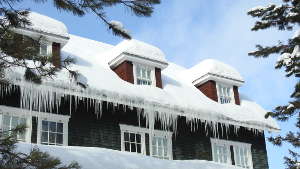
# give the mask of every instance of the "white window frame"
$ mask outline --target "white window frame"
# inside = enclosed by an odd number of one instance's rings
[[[225,84],[217,82],[216,85],[217,90],[218,102],[222,104],[234,104],[235,102],[234,96],[233,87],[232,85]],[[220,99],[221,97],[220,88],[229,88],[230,91],[229,92],[230,102],[228,103],[221,103],[221,99]]]
[[[37,144],[42,144],[41,140],[42,134],[41,136],[42,130],[42,121],[47,121],[59,123],[63,123],[63,146],[67,146],[68,144],[68,124],[70,116],[61,115],[55,114],[43,113],[46,114],[50,114],[48,115],[44,115],[36,117],[38,118],[37,135]]]
[[[151,85],[144,85],[147,86],[156,86],[156,82],[155,71],[155,67],[149,66],[142,64],[134,62],[133,65],[133,70],[134,80],[134,84],[138,85],[137,82],[137,68],[138,66],[142,68],[144,68],[150,70]]]
[[[8,112],[1,112],[0,115],[0,127],[2,132],[3,128],[3,115],[6,115],[12,117],[12,116],[20,118],[24,118],[25,120],[25,124],[27,128],[26,128],[24,133],[25,137],[25,140],[20,140],[18,141],[23,141],[29,143],[31,142],[31,137],[32,127],[31,123],[32,125],[32,117],[25,114],[26,113]]]
[[[134,133],[142,135],[141,136],[141,142],[142,146],[141,150],[141,154],[146,155],[146,133],[149,134],[149,144],[150,156],[153,156],[152,149],[152,140],[153,136],[158,136],[167,138],[167,148],[168,152],[167,155],[169,160],[171,160],[173,159],[172,142],[172,132],[166,131],[152,130],[152,131],[147,128],[143,128],[129,125],[121,124],[120,123],[121,137],[121,151],[125,151],[125,145],[124,136],[124,132]]]
[[[2,114],[8,115],[21,117],[22,118],[26,118],[26,128],[27,126],[25,133],[25,142],[30,143],[31,143],[32,129],[32,117],[36,117],[38,118],[37,127],[37,144],[41,144],[41,126],[42,128],[41,120],[44,119],[50,121],[59,122],[63,122],[63,145],[66,146],[68,145],[68,124],[70,116],[66,115],[64,115],[49,113],[42,112],[32,111],[25,109],[18,108],[0,105],[0,118],[1,116],[0,125],[1,130],[2,128]]]
[[[163,156],[165,157],[161,159],[167,159],[172,160],[173,158],[172,141],[172,132],[165,131],[161,131],[155,130],[155,131],[151,133],[153,134],[149,134],[149,141],[150,155],[153,156],[154,156],[153,151],[153,144],[152,146],[153,137],[157,136],[158,137],[162,137],[167,139],[167,156]],[[155,157],[160,158],[160,157],[155,156]]]
[[[121,135],[121,151],[125,151],[125,146],[124,133],[126,132],[130,133],[139,134],[141,135],[141,151],[140,155],[141,154],[145,155],[146,154],[145,139],[145,133],[147,133],[143,130],[140,130],[140,128],[132,126],[125,125],[121,125],[120,123]],[[128,152],[127,150],[126,152]]]
[[[44,40],[41,40],[40,42],[39,53],[40,55],[44,55],[42,53],[42,45],[45,45],[46,47],[46,55],[48,55],[52,54],[52,43],[48,41]]]
[[[235,166],[237,166],[236,161],[237,163],[237,157],[238,157],[235,152],[237,148],[241,148],[246,149],[247,154],[246,155],[247,160],[248,162],[247,166],[250,167],[247,169],[253,169],[253,165],[251,149],[251,144],[247,143],[232,141],[225,140],[212,138],[209,140],[211,141],[211,145],[213,161],[218,162],[217,158],[216,160],[215,157],[214,152],[215,147],[214,146],[215,144],[225,146],[227,149],[227,153],[228,151],[227,157],[229,157],[229,159],[226,164],[232,165],[231,154],[232,156],[230,148],[231,146],[233,147],[233,151],[234,155]],[[243,166],[239,166],[242,167],[243,169]]]

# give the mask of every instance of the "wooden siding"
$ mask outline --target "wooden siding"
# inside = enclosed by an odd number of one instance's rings
[[[218,97],[217,95],[216,82],[211,80],[209,81],[208,81],[198,86],[196,86],[201,92],[209,98],[217,102],[218,102]]]
[[[233,86],[233,90],[234,94],[235,104],[240,105],[240,100],[238,88],[237,86]]]
[[[115,68],[113,70],[119,77],[125,81],[126,81],[130,83],[134,84],[133,66],[132,62],[129,61],[125,61],[119,65]]]
[[[131,110],[130,108],[126,107],[126,111],[124,111],[121,105],[115,107],[111,104],[103,103],[103,112],[101,117],[94,113],[94,107],[87,107],[85,98],[78,103],[77,110],[73,109],[69,124],[69,146],[78,146],[101,147],[117,150],[121,150],[121,137],[119,124],[124,124],[136,126],[139,126],[136,109]],[[178,119],[178,129],[176,135],[174,133],[172,138],[173,154],[173,160],[180,160],[196,159],[203,160],[212,160],[212,154],[211,150],[210,139],[213,135],[211,130],[206,131],[203,123],[200,123],[198,128],[194,131],[191,131],[190,124],[186,124],[186,120],[183,116]],[[264,134],[255,134],[241,127],[236,136],[232,126],[228,135],[224,134],[219,136],[222,139],[227,139],[229,140],[243,142],[252,144],[251,148],[254,167],[254,169],[268,169],[268,165],[266,147]],[[19,102],[20,92],[16,86],[15,92],[9,93],[5,93],[4,96],[0,96],[0,104],[16,107],[20,106]],[[63,99],[58,114],[67,114],[69,111],[69,99],[76,99],[73,97],[68,97]],[[32,142],[36,142],[36,121],[36,117],[33,121],[33,128],[35,131],[32,132]],[[140,123],[141,127],[145,127],[145,119],[142,118]],[[158,121],[155,125],[155,129],[160,129],[161,124]],[[147,140],[146,144],[148,147],[146,150],[147,155],[149,155],[149,143]],[[76,101],[72,101],[73,105]],[[149,138],[146,134],[146,139]]]
[[[162,85],[161,70],[162,69],[156,68],[155,69],[155,73],[156,83],[156,87],[160,88],[164,87]]]

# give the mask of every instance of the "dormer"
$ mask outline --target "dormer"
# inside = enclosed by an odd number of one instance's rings
[[[239,72],[232,67],[219,61],[211,59],[208,59],[201,62],[187,71],[188,75],[192,81],[193,85],[198,89],[205,95],[211,99],[222,104],[235,104],[240,105],[240,100],[239,95],[238,88],[243,85],[244,81],[242,77]]]
[[[24,26],[26,27],[14,28],[14,32],[18,33],[19,34],[27,36],[31,38],[40,42],[40,54],[43,55],[52,55],[53,65],[59,68],[61,67],[61,48],[68,42],[69,38],[69,36],[67,28],[64,23],[54,19],[34,12],[29,12],[27,19],[32,23],[29,25]]]
[[[111,69],[122,79],[130,83],[137,85],[143,85],[154,86],[162,88],[161,71],[166,68],[168,64],[162,51],[156,47],[134,39],[130,40],[125,40],[117,45],[107,54],[109,59],[108,63]]]

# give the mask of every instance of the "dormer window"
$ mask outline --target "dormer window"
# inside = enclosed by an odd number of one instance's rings
[[[193,85],[198,89],[206,96],[212,100],[221,104],[229,104],[227,103],[233,104],[240,105],[240,100],[239,95],[238,88],[244,84],[244,81],[239,72],[232,67],[216,60],[211,59],[207,59],[198,64],[186,71],[187,75],[190,79]]]
[[[145,66],[139,65],[134,66],[136,67],[135,72],[136,70],[135,76],[136,74],[135,83],[138,85],[147,85],[151,86],[153,83],[154,85],[153,81],[154,77],[153,79],[153,69]]]
[[[217,84],[217,90],[218,98],[218,102],[222,104],[232,103],[234,101],[233,94],[232,86],[228,86],[223,84]]]
[[[163,88],[162,78],[161,71],[166,68],[168,64],[164,54],[161,50],[156,47],[137,40],[132,39],[130,40],[126,40],[121,42],[108,52],[106,54],[109,59],[108,63],[111,69],[123,80],[136,85],[152,86],[154,87]]]

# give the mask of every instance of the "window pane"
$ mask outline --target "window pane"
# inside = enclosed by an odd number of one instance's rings
[[[168,153],[167,147],[164,147],[164,155],[165,157],[169,154]]]
[[[25,132],[19,132],[17,136],[17,139],[23,141],[25,141]]]
[[[40,44],[40,54],[43,55],[47,55],[47,45],[45,44]]]
[[[146,70],[144,69],[142,69],[142,78],[146,78]]]
[[[26,119],[24,118],[20,118],[19,123],[19,125],[26,125]]]
[[[161,147],[162,145],[162,138],[159,137],[157,140],[158,142],[158,146]]]
[[[137,74],[137,77],[141,77],[141,71],[139,66],[138,65],[136,69],[137,73],[136,71]]]
[[[63,123],[57,123],[57,132],[62,133],[63,133]]]
[[[141,136],[142,135],[138,134],[136,136],[136,141],[137,143],[141,143]]]
[[[149,79],[150,81],[151,77],[151,71],[149,70],[147,70],[147,79]]]
[[[155,138],[154,136],[152,140],[152,145],[155,145],[156,147],[157,140],[156,136]]]
[[[18,124],[18,119],[20,118],[13,116],[12,115],[11,124],[11,129],[12,129],[16,128]]]
[[[161,157],[162,157],[163,153],[162,151],[162,147],[158,147],[158,156]]]
[[[141,153],[141,144],[137,144],[137,145],[136,149],[137,147],[137,152],[140,153]]]
[[[5,115],[3,115],[3,125],[6,126],[10,126],[10,122],[11,116]]]
[[[156,146],[152,146],[152,155],[156,156],[157,154],[157,147]]]
[[[135,134],[134,133],[130,133],[130,142],[135,142]]]
[[[143,83],[142,82],[139,78],[137,81],[138,86],[139,85]]]
[[[244,149],[240,148],[240,154],[241,162],[241,166],[243,167],[247,166],[245,164],[245,160],[244,162],[245,155],[243,154],[243,150]]]
[[[42,132],[42,135],[41,142],[48,142],[48,132]]]
[[[136,152],[136,144],[135,143],[131,143],[131,152]]]
[[[48,131],[48,121],[42,121],[42,130],[44,131]]]
[[[125,132],[124,135],[124,139],[125,141],[129,141],[129,133]]]
[[[130,143],[126,142],[125,143],[125,151],[130,151]]]
[[[63,144],[63,134],[57,134],[56,137],[56,143],[59,144]]]
[[[54,143],[54,145],[56,141],[55,140],[56,134],[54,133],[49,133],[49,143]]]
[[[235,162],[237,166],[240,166],[240,161],[239,150],[236,146],[235,148],[235,153],[234,151],[235,155]]]
[[[50,122],[50,131],[52,132],[56,132],[57,131],[56,128],[56,122]]]

